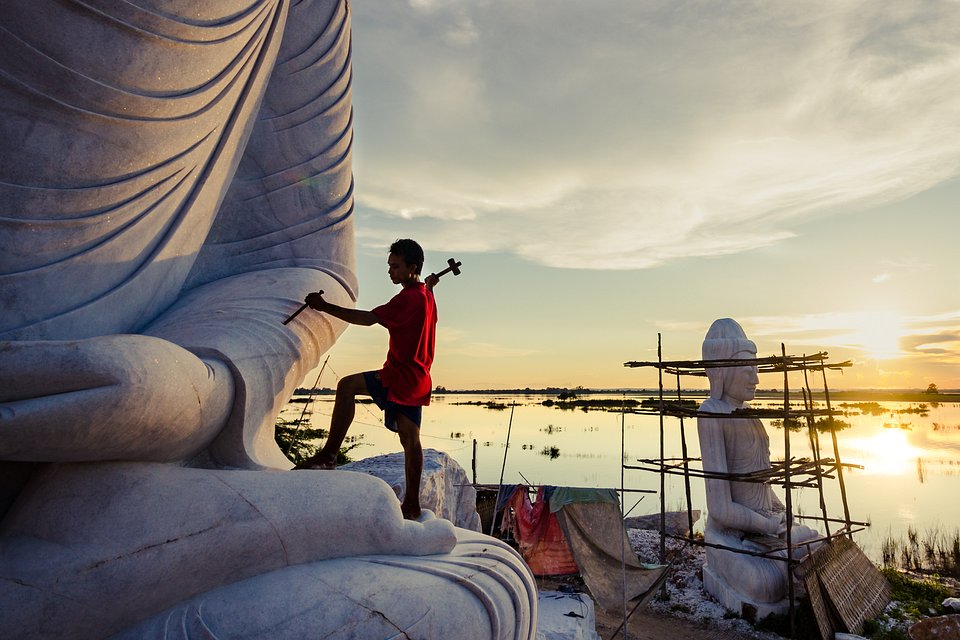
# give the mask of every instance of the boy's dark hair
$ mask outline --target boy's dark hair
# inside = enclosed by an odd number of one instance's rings
[[[420,245],[415,241],[411,239],[398,239],[390,246],[389,253],[398,255],[403,259],[407,266],[416,266],[416,274],[420,274],[424,261],[424,253]]]

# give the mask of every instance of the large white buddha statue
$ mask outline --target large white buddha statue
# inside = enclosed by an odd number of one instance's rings
[[[344,471],[293,472],[272,438],[278,411],[345,327],[330,316],[307,312],[282,325],[308,292],[322,289],[329,301],[348,306],[357,298],[354,272],[350,5],[344,0],[139,0],[132,2],[9,0],[0,3],[0,511],[0,636],[25,638],[192,637],[300,638],[305,637],[532,638],[536,623],[536,587],[518,555],[497,540],[455,528],[445,520],[404,521],[393,490],[377,478]]]
[[[772,552],[784,558],[787,521],[785,507],[769,484],[714,478],[705,480],[707,512],[705,542],[750,552]],[[703,574],[705,588],[728,608],[739,614],[754,615],[759,619],[771,613],[784,613],[789,607],[787,562],[773,558],[764,558],[708,546]],[[769,438],[759,418],[731,417],[698,417],[698,433],[704,471],[724,474],[748,473],[771,468]],[[754,398],[758,380],[757,365],[707,368],[711,396],[700,406],[700,411],[718,414],[732,414],[736,409],[748,408],[748,402]],[[714,321],[703,340],[702,355],[705,360],[756,359],[757,348],[736,321],[726,318]],[[791,543],[801,545],[820,536],[816,531],[795,523],[791,529]],[[800,553],[807,554],[806,546],[800,546]]]

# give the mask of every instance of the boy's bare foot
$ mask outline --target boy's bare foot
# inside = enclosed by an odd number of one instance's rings
[[[294,466],[293,470],[331,470],[336,469],[336,462],[323,457],[318,454],[306,459]]]
[[[401,511],[404,518],[405,519],[417,521],[421,518],[422,512],[419,504],[413,505],[408,505],[405,503],[401,503]]]

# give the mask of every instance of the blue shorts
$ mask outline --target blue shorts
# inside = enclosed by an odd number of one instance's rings
[[[398,432],[397,422],[398,414],[404,415],[419,427],[422,419],[422,406],[401,405],[388,399],[388,389],[382,383],[379,371],[368,371],[363,373],[367,389],[375,404],[385,412],[385,427],[394,432]]]

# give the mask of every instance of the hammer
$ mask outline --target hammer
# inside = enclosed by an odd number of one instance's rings
[[[459,268],[462,264],[461,262],[457,261],[453,258],[447,260],[449,266],[443,270],[438,273],[432,274],[439,278],[449,272],[452,272],[456,276],[460,274],[461,272]]]

